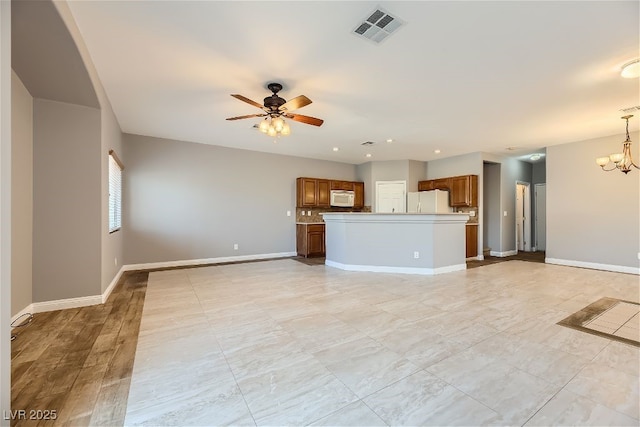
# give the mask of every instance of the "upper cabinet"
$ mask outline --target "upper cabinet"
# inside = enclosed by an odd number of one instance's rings
[[[362,209],[364,206],[364,182],[357,182],[333,180],[301,177],[296,179],[297,207],[330,207],[330,190],[341,190],[354,191],[354,209]]]
[[[364,182],[354,182],[354,190],[355,194],[354,201],[354,208],[356,209],[360,209],[364,208]]]
[[[451,177],[450,204],[453,207],[478,207],[477,196],[478,190],[477,175],[467,175],[463,176]]]
[[[354,191],[354,182],[344,181],[339,181],[331,180],[330,183],[330,189],[333,190],[341,190]]]
[[[297,178],[297,207],[330,207],[330,184],[329,180],[312,178]]]
[[[418,182],[418,191],[441,190],[449,191],[450,202],[450,206],[455,207],[478,207],[477,195],[478,193],[477,175],[466,175],[462,176],[450,177],[423,181]]]

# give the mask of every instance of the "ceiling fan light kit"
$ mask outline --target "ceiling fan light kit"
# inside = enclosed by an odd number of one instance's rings
[[[626,120],[626,139],[623,143],[623,152],[610,154],[609,156],[600,157],[596,159],[596,163],[601,167],[603,171],[607,171],[619,170],[626,174],[631,171],[631,167],[635,167],[636,169],[640,169],[633,161],[631,151],[631,142],[628,129],[629,125],[629,120],[633,115],[622,116],[622,119]],[[605,168],[609,162],[614,163],[610,169],[605,169]]]
[[[263,114],[255,114],[228,118],[225,120],[236,120],[257,117],[265,117],[258,126],[258,129],[271,137],[286,136],[290,134],[291,130],[289,124],[283,119],[285,118],[311,125],[321,126],[324,120],[313,117],[297,114],[290,113],[289,111],[301,108],[312,103],[310,99],[303,95],[299,96],[288,101],[278,96],[278,92],[282,89],[282,85],[278,83],[268,83],[267,88],[272,91],[272,95],[265,97],[262,105],[250,99],[238,94],[232,94],[233,97],[263,110]]]
[[[621,69],[621,76],[624,78],[636,78],[640,77],[640,59],[635,59],[623,65]]]

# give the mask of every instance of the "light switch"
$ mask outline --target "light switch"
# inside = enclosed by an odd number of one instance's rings
[[[301,211],[301,216],[305,216],[305,211]]]
[[[289,218],[291,216],[291,212],[292,211],[288,210],[287,209],[286,214]]]
[[[474,217],[476,216],[476,212],[474,211],[470,211],[469,214],[470,217]]]
[[[504,211],[504,212],[503,216],[506,217],[507,215],[507,211]]]

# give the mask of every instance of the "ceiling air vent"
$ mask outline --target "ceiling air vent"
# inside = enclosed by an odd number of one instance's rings
[[[387,12],[383,8],[378,7],[357,25],[353,31],[353,33],[376,43],[380,43],[404,24],[405,22]]]
[[[361,144],[361,145],[366,146],[372,145],[375,143],[371,141],[367,141],[362,143]]]

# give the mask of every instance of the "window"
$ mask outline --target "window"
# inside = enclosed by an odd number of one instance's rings
[[[122,172],[123,168],[122,164],[113,150],[110,150],[109,155],[109,232],[111,233],[120,230],[122,223],[122,217],[121,213],[122,205],[121,199],[122,193]]]

